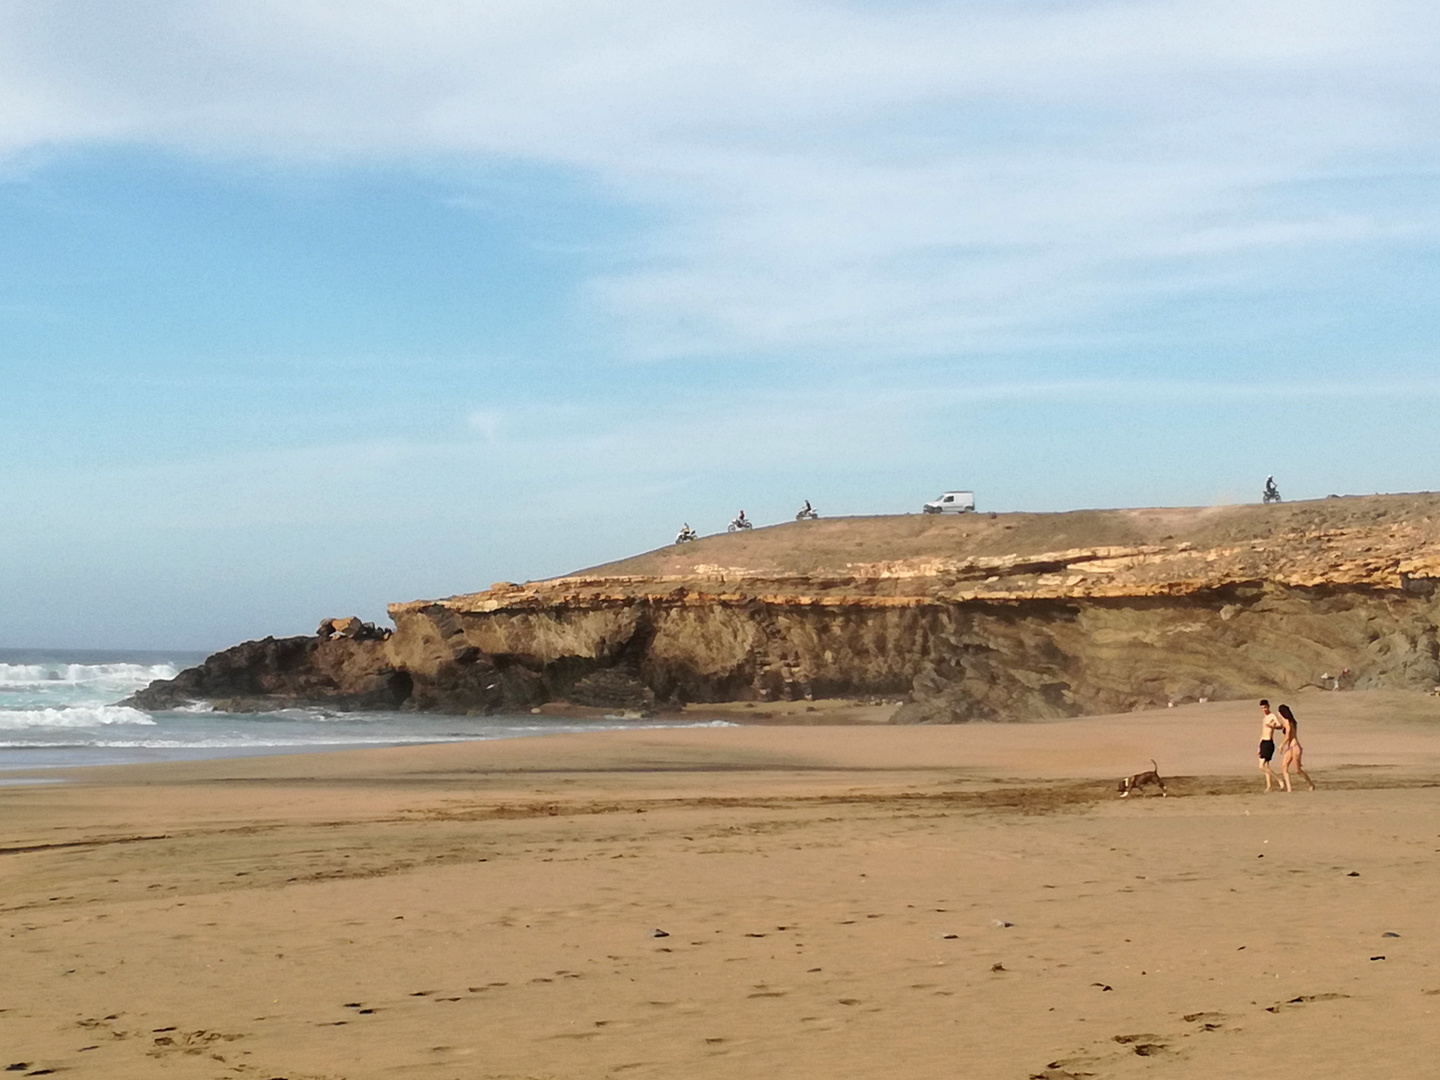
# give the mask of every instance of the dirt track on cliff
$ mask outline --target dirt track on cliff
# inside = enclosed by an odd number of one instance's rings
[[[1354,496],[1292,503],[1028,513],[854,517],[787,523],[736,534],[719,534],[574,572],[566,578],[705,576],[718,567],[762,574],[834,576],[853,573],[856,566],[909,560],[1024,557],[1073,549],[1164,545],[1223,550],[1279,537],[1357,530],[1387,532],[1397,527],[1418,530],[1417,544],[1440,544],[1440,494],[1421,493],[1400,495]],[[1370,536],[1356,541],[1357,550],[1375,543]]]

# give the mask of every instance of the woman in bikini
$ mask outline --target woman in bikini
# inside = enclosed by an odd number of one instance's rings
[[[1287,705],[1283,704],[1278,709],[1279,715],[1284,723],[1283,731],[1285,740],[1282,750],[1282,779],[1285,792],[1293,791],[1289,774],[1292,766],[1307,783],[1311,791],[1315,791],[1315,785],[1302,766],[1303,749],[1298,739],[1298,726],[1292,711]]]

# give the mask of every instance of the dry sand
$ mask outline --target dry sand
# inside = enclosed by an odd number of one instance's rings
[[[1315,694],[1294,701],[1319,792],[1263,795],[1254,762],[1259,719],[1250,703],[1216,703],[1145,714],[1032,724],[924,728],[809,726],[628,732],[308,756],[72,771],[64,784],[0,786],[0,1069],[111,1078],[868,1077],[1420,1077],[1439,1073],[1440,701],[1401,694]],[[1153,758],[1169,780],[1171,797],[1116,799],[1113,781]]]

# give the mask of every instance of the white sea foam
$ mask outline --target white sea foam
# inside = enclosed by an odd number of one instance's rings
[[[319,707],[290,706],[276,709],[268,715],[292,721],[323,723],[328,722],[372,722],[380,718],[374,714],[348,713],[332,712]]]
[[[293,750],[321,747],[352,747],[406,745],[429,745],[458,741],[490,741],[526,735],[535,736],[588,732],[595,729],[589,725],[532,726],[524,725],[508,726],[501,729],[448,736],[405,734],[393,732],[375,735],[353,734],[338,737],[300,732],[289,738],[268,738],[250,733],[188,738],[138,737],[131,739],[111,739],[92,737],[10,740],[0,739],[0,749],[64,749],[87,748],[175,750]],[[737,726],[725,721],[695,723],[644,725],[648,728],[671,728]]]
[[[108,705],[88,706],[82,705],[60,708],[50,707],[34,709],[0,710],[0,730],[16,730],[26,728],[73,728],[106,725],[154,725],[155,721],[147,713],[125,706]]]
[[[391,735],[370,737],[314,738],[298,736],[290,739],[267,739],[241,735],[225,737],[171,739],[161,738],[108,739],[99,738],[0,740],[0,749],[68,749],[77,748],[202,750],[209,749],[298,749],[324,746],[345,747],[423,744],[452,741],[424,736]],[[499,736],[480,736],[484,740]]]
[[[67,687],[122,691],[142,688],[155,679],[173,679],[178,672],[172,664],[101,663],[95,664],[52,662],[32,664],[0,663],[0,689],[34,690]]]
[[[334,748],[464,741],[637,727],[729,726],[726,721],[668,724],[616,715],[601,723],[543,721],[527,713],[480,718],[338,711],[328,708],[294,707],[259,713],[234,714],[214,711],[211,705],[199,702],[153,713],[115,704],[155,680],[173,678],[185,663],[175,657],[134,655],[98,663],[96,656],[31,653],[0,654],[0,776],[9,769],[242,754],[298,752]]]

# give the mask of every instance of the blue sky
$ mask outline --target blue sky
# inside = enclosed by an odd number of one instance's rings
[[[307,632],[325,615],[383,616],[385,603],[552,575],[667,543],[683,520],[714,532],[741,506],[760,522],[784,520],[808,497],[826,514],[905,512],[947,486],[973,487],[983,510],[1198,504],[1253,500],[1272,471],[1287,497],[1437,488],[1440,181],[1439,14],[1420,3],[1181,2],[757,3],[439,2],[91,3],[11,0],[0,19],[0,646],[213,648],[263,634]]]

